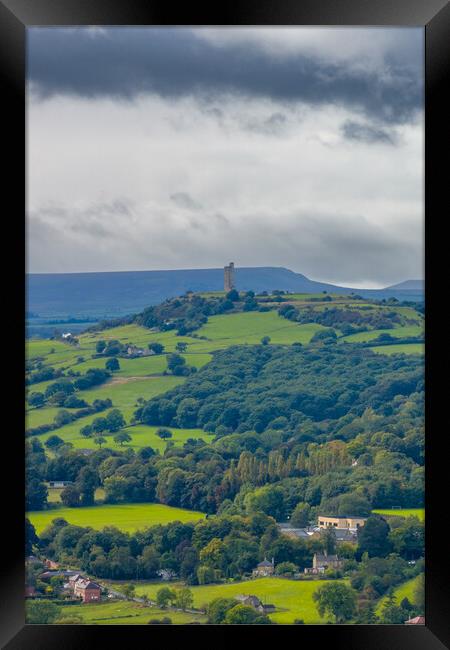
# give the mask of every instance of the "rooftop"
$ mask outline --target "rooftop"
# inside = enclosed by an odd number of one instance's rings
[[[421,616],[417,616],[417,617],[405,621],[405,625],[406,624],[418,625],[416,624],[424,625],[425,623],[425,617]]]
[[[367,519],[367,517],[366,516],[354,515],[332,515],[320,514],[319,517],[331,518],[336,519]]]
[[[330,561],[334,562],[339,560],[337,559],[339,559],[337,555],[328,555],[316,553],[316,559],[319,561]]]

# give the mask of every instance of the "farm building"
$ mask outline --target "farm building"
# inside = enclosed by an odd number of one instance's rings
[[[261,613],[264,613],[275,610],[275,606],[271,604],[263,604],[261,600],[257,596],[253,595],[247,595],[239,595],[234,598],[239,602],[244,605],[252,607]]]
[[[270,563],[266,558],[258,564],[256,568],[252,572],[253,577],[265,577],[273,575],[275,569],[274,558]]]
[[[257,596],[253,595],[239,595],[234,598],[242,604],[249,606],[250,606],[256,609],[263,606],[261,601]]]

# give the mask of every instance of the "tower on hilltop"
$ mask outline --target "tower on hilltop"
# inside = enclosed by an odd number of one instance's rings
[[[235,288],[234,281],[234,263],[231,261],[229,265],[224,267],[224,291],[227,293]]]

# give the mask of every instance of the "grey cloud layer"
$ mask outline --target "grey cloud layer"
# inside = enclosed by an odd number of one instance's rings
[[[220,214],[205,215],[201,220],[189,214],[181,218],[179,213],[167,211],[163,215],[155,213],[152,219],[143,219],[129,210],[126,214],[118,212],[114,204],[93,204],[77,210],[61,205],[51,213],[47,209],[29,216],[30,236],[33,240],[30,263],[37,268],[43,263],[46,252],[45,242],[51,239],[60,255],[61,270],[68,272],[80,270],[80,260],[85,271],[96,270],[106,263],[108,270],[127,270],[127,265],[122,261],[130,248],[133,250],[133,269],[149,269],[149,259],[153,268],[215,268],[232,253],[235,260],[245,260],[245,266],[275,265],[300,270],[311,278],[348,285],[369,286],[375,277],[380,286],[409,277],[421,277],[423,272],[421,243],[420,238],[410,233],[406,236],[401,224],[388,226],[372,224],[359,215],[342,215],[338,220],[334,214],[296,212],[277,214],[267,212],[241,215],[235,222]],[[74,235],[69,248],[65,244],[68,230]],[[104,220],[104,215],[109,215],[109,221]],[[95,255],[96,265],[91,265]],[[164,228],[159,227],[162,220]]]
[[[278,56],[265,47],[256,47],[243,39],[222,43],[220,47],[211,40],[203,38],[195,31],[180,28],[108,29],[96,32],[88,29],[54,29],[34,28],[28,31],[28,78],[37,96],[46,97],[56,94],[70,94],[94,98],[105,96],[129,100],[142,93],[155,93],[167,98],[199,94],[206,100],[219,92],[234,93],[247,96],[265,97],[282,102],[302,101],[311,104],[336,104],[361,111],[373,119],[388,123],[403,123],[412,119],[423,103],[422,56],[422,30],[409,30],[408,38],[392,39],[382,58],[383,65],[371,69],[355,66],[351,59],[337,61],[310,55],[307,51],[289,52],[289,56]],[[377,30],[368,30],[367,38],[377,39]],[[276,121],[266,129],[277,129],[283,125]],[[348,39],[352,39],[352,30],[348,30]]]

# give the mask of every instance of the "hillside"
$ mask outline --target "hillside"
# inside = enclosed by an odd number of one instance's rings
[[[393,285],[387,287],[384,289],[391,291],[396,290],[415,291],[424,292],[424,280],[408,280],[403,282]]]
[[[144,310],[131,322],[107,322],[75,337],[27,341],[26,448],[27,452],[26,501],[27,515],[40,540],[35,552],[101,580],[134,582],[137,594],[153,597],[162,586],[161,571],[171,567],[175,590],[190,586],[195,607],[202,608],[216,597],[240,594],[246,589],[275,606],[269,617],[276,623],[321,623],[313,596],[320,585],[341,583],[376,603],[389,589],[413,578],[420,571],[423,554],[423,524],[408,516],[423,508],[424,447],[423,314],[409,304],[383,303],[332,293],[267,294],[207,292],[180,296]],[[318,532],[313,538],[288,538],[278,524],[296,521],[298,526],[316,526],[318,516],[350,514],[370,519],[385,541],[362,563],[363,542],[356,540],[344,550],[349,561],[341,570],[305,580],[304,569],[311,566],[314,554],[331,543]],[[278,574],[249,582],[258,563],[272,557]],[[104,622],[120,622],[116,609]],[[380,519],[373,511],[398,514]],[[37,582],[39,594],[45,594],[45,582]],[[178,612],[169,606],[168,613],[177,621]]]
[[[218,291],[223,290],[223,268],[211,269],[96,273],[54,274],[27,274],[27,310],[33,314],[28,323],[36,333],[49,319],[90,318],[98,319],[108,316],[117,316],[134,313],[149,305],[155,305],[170,297],[181,295],[190,289],[195,292]],[[252,290],[258,293],[265,290],[269,292],[277,289],[297,293],[317,293],[325,291],[347,295],[354,291],[360,295],[374,298],[395,297],[399,299],[423,300],[423,291],[399,286],[397,291],[394,287],[387,290],[356,290],[311,280],[301,274],[279,267],[257,267],[253,268],[237,268],[235,274],[237,289],[243,291]],[[77,331],[77,325],[71,324],[72,330]]]

